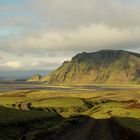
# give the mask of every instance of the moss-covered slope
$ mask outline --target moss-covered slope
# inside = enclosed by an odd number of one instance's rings
[[[91,84],[95,83],[122,84],[140,84],[140,54],[130,52],[121,50],[104,50],[100,51],[91,53],[85,53],[85,52],[78,54],[72,58],[72,60],[68,62],[64,62],[62,66],[57,69],[47,76],[41,79],[42,82],[46,82],[56,84],[62,84],[66,83],[77,84]]]
[[[30,82],[36,82],[40,80],[41,79],[41,75],[37,74],[34,75],[26,81]]]

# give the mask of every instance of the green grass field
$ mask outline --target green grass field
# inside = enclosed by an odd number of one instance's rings
[[[73,106],[79,107],[83,105],[84,105],[84,101],[80,100],[82,99],[71,97],[55,97],[57,98],[52,98],[41,101],[37,101],[33,103],[33,106],[36,107],[75,107]]]
[[[32,126],[34,121],[39,120],[44,120],[41,124],[35,123],[35,127],[37,127],[37,131],[32,133],[39,133],[41,132],[43,127],[45,127],[45,130],[51,125],[53,129],[61,126],[61,119],[64,120],[70,116],[85,115],[95,119],[115,118],[117,122],[122,125],[135,131],[140,132],[140,86],[120,86],[109,85],[111,86],[103,85],[93,85],[97,87],[91,89],[92,85],[80,85],[70,86],[67,85],[63,86],[48,86],[48,89],[38,90],[19,90],[3,92],[0,93],[0,126],[3,125],[8,126],[10,131],[11,135],[17,133],[18,133],[18,136],[21,135],[22,127],[20,131],[17,131],[18,125],[21,122],[25,124],[27,122]],[[54,121],[49,121],[50,125],[46,121],[46,118],[55,118],[59,118],[57,122],[53,120]],[[10,124],[14,124],[16,127],[14,132],[11,128],[12,128]],[[31,132],[29,138],[34,136]],[[4,128],[3,133],[7,132]],[[42,125],[44,122],[47,126]],[[13,136],[8,136],[12,139]],[[48,85],[42,85],[46,87]],[[40,128],[41,130],[38,130]],[[4,140],[4,134],[3,137]]]

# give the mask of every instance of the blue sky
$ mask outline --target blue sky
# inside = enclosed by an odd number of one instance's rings
[[[7,69],[15,70],[38,69],[52,69],[58,67],[63,61],[72,59],[70,58],[77,53],[84,51],[91,52],[103,49],[118,49],[131,50],[136,52],[140,52],[140,0],[0,0],[0,69],[6,70]]]
[[[19,5],[28,3],[29,0],[0,0],[0,4],[7,5]]]

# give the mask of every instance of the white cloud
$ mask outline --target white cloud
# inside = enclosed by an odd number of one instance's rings
[[[102,49],[123,49],[135,51],[140,53],[140,2],[135,3],[136,0],[129,2],[125,0],[125,2],[121,0],[28,0],[25,5],[10,5],[0,6],[0,27],[1,32],[0,43],[0,69],[4,68],[5,69],[46,69],[55,68],[61,64],[64,60],[68,60],[77,53],[84,51],[88,51],[90,52]],[[5,31],[7,33],[4,35]]]
[[[0,68],[2,69],[6,69],[4,68],[9,69],[7,68],[14,69],[18,69],[22,67],[22,63],[18,61],[8,61],[10,62],[0,63]]]
[[[12,62],[8,62],[4,65],[10,68],[16,69],[21,67],[22,65],[20,62],[16,61],[10,61]]]
[[[17,70],[38,70],[45,69],[43,70],[51,69],[55,69],[62,64],[64,60],[70,60],[70,58],[75,54],[63,53],[54,53],[52,52],[51,54],[46,53],[42,55],[41,54],[39,55],[26,54],[22,55],[14,54],[14,56],[12,52],[12,54],[0,52],[0,53],[3,57],[4,58],[0,60],[0,70],[8,70],[12,69]]]
[[[3,60],[3,58],[4,57],[0,56],[0,60]]]
[[[40,14],[41,17],[45,20],[47,20],[50,27],[67,28],[74,28],[83,25],[89,25],[93,23],[96,24],[101,24],[99,23],[106,24],[112,26],[126,27],[127,26],[140,26],[140,15],[137,13],[140,13],[140,3],[131,2],[133,3],[129,4],[128,2],[124,3],[123,1],[119,0],[39,0],[41,1],[35,0],[31,0],[31,3],[29,7],[32,12],[36,14]]]
[[[121,28],[110,27],[106,25],[102,24],[97,24],[99,25],[92,24],[94,25],[80,27],[74,30],[61,30],[46,32],[42,32],[38,38],[34,38],[29,36],[25,36],[25,37],[18,40],[14,40],[11,44],[11,49],[24,52],[35,52],[52,51],[56,52],[63,51],[73,51],[73,50],[77,52],[86,51],[93,51],[101,49],[129,49],[133,47],[136,48],[140,47],[140,29],[139,27],[129,28],[119,29]]]

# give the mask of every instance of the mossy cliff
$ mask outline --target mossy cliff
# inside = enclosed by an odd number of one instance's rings
[[[40,81],[42,82],[46,82],[52,84],[65,84],[63,83],[70,84],[92,84],[96,83],[103,84],[101,83],[112,84],[140,84],[140,54],[135,53],[121,50],[104,50],[100,51],[91,53],[87,53],[85,52],[78,54],[72,58],[72,60],[68,62],[64,62],[61,67],[51,73],[47,76],[43,77]]]

